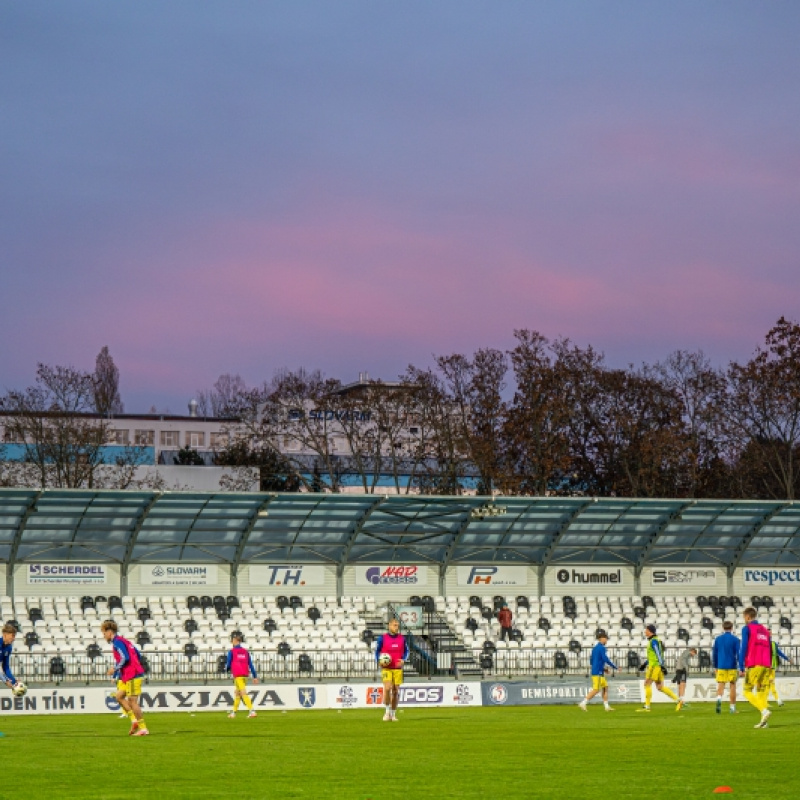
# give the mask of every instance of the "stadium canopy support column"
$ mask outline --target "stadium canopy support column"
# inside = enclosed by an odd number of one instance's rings
[[[243,556],[244,550],[247,544],[251,533],[260,517],[268,516],[268,510],[269,504],[278,496],[270,493],[256,509],[239,539],[233,561],[231,562],[230,581],[230,594],[238,596],[238,574]]]
[[[38,492],[32,496],[20,520],[15,532],[12,545],[10,550],[7,568],[6,595],[14,597],[15,591],[14,571],[16,564],[16,558],[23,530],[30,515],[36,511],[36,504],[42,493]]]
[[[157,500],[162,496],[163,492],[156,492],[152,496],[148,503],[141,509],[139,516],[129,536],[128,541],[123,559],[120,565],[120,596],[126,596],[128,592],[128,574],[134,548],[140,531],[149,512]]]

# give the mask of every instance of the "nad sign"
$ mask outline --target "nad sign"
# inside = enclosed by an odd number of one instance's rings
[[[427,582],[427,569],[416,565],[385,565],[381,566],[356,566],[356,586],[395,586],[412,588],[426,586]]]
[[[250,565],[249,570],[249,580],[251,585],[295,588],[307,586],[323,586],[325,582],[325,567],[321,565],[298,565],[277,564],[273,565]]]
[[[144,585],[159,586],[196,586],[200,587],[217,584],[217,565],[169,564],[149,564],[139,566],[140,583]]]
[[[96,564],[62,563],[32,563],[27,565],[27,584],[47,584],[80,586],[93,585],[104,585],[106,581],[106,565]]]
[[[465,587],[477,586],[506,587],[528,587],[528,568],[524,566],[486,565],[475,565],[471,566],[456,566],[457,585]]]

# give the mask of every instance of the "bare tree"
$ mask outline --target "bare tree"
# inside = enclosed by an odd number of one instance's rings
[[[119,391],[119,371],[110,355],[108,346],[104,346],[97,357],[95,371],[93,378],[94,402],[94,411],[104,416],[114,415],[123,413],[124,408]]]
[[[225,419],[231,419],[237,417],[237,410],[242,397],[247,391],[246,383],[240,375],[233,375],[226,373],[218,378],[211,390],[197,390],[196,397],[201,416]]]

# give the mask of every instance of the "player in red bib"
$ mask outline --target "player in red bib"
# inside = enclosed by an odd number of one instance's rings
[[[105,620],[101,626],[101,631],[106,641],[112,644],[114,657],[116,662],[116,668],[110,668],[108,674],[117,680],[117,690],[116,697],[121,707],[130,717],[132,724],[129,735],[142,736],[150,735],[143,716],[139,702],[142,683],[145,671],[139,659],[139,652],[135,646],[126,639],[118,635],[117,623],[112,620]]]

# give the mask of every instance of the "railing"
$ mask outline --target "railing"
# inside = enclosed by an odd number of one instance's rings
[[[327,680],[380,681],[380,671],[376,666],[373,653],[366,651],[331,650],[311,653],[293,652],[284,656],[272,651],[250,650],[259,678],[265,681]],[[575,652],[554,648],[511,648],[483,653],[484,658],[479,658],[483,676],[488,678],[543,677],[565,676],[584,677],[590,674],[590,648]],[[11,668],[16,678],[30,685],[70,683],[108,683],[107,671],[114,663],[106,656],[92,657],[82,654],[50,652],[29,653],[16,650],[11,658]],[[147,682],[203,683],[230,679],[225,670],[225,654],[220,652],[191,655],[168,652],[150,652],[145,655],[148,667]],[[644,649],[608,648],[609,658],[618,666],[617,675],[630,677],[643,676],[638,667],[645,657]],[[691,665],[690,677],[711,676],[711,666],[694,658]],[[667,648],[666,655],[667,670],[674,671],[675,660],[685,648]],[[800,647],[783,647],[783,651],[796,665],[800,660]],[[789,670],[784,665],[777,670],[780,676],[796,671],[796,666]],[[420,677],[430,677],[436,671],[432,670]]]

